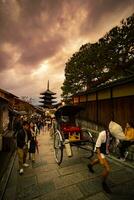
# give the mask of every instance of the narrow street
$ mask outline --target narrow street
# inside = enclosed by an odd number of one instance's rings
[[[134,0],[36,0],[0,0],[0,200],[122,200],[129,200],[134,199]],[[35,152],[38,143],[39,151]],[[104,154],[109,154],[106,160]],[[26,155],[28,150],[31,155]],[[98,155],[98,160],[93,159]],[[51,132],[55,134],[53,139]],[[99,165],[94,166],[99,161]]]
[[[99,165],[95,167],[95,174],[90,174],[87,167],[88,159],[84,158],[83,153],[82,153],[74,147],[73,150],[74,155],[70,158],[67,157],[65,151],[63,161],[59,167],[55,162],[53,152],[53,140],[50,136],[48,132],[44,133],[41,133],[38,137],[39,147],[39,154],[36,154],[36,162],[32,164],[28,159],[28,163],[31,165],[27,168],[26,167],[24,173],[21,177],[18,172],[18,165],[17,156],[15,159],[10,178],[8,182],[6,191],[3,199],[6,200],[62,200],[60,199],[69,200],[107,200],[111,199],[116,200],[129,200],[133,198],[134,194],[133,186],[134,184],[134,169],[127,167],[121,163],[115,161],[110,158],[111,168],[111,173],[109,177],[108,183],[110,186],[113,193],[109,195],[102,190],[100,174],[102,169]]]

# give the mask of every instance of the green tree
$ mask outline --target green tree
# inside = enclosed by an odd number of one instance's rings
[[[106,33],[104,37],[100,38],[99,41],[93,44],[88,43],[80,47],[79,51],[73,54],[66,64],[65,69],[65,80],[61,88],[63,92],[62,96],[67,98],[71,95],[86,89],[90,89],[102,83],[105,83],[114,79],[118,79],[122,77],[128,76],[134,73],[134,36],[133,38],[134,32],[134,13],[131,16],[121,22],[120,26],[116,26],[107,33]]]

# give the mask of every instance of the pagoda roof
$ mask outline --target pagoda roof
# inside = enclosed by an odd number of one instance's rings
[[[42,99],[56,99],[56,97],[50,96],[42,96],[38,98]]]
[[[47,90],[39,94],[42,95],[46,95],[46,94],[50,95],[54,95],[57,94],[53,92],[48,89]]]
[[[54,101],[46,99],[44,100],[43,100],[38,101],[42,103],[49,102],[54,103],[52,102],[56,102],[58,101]]]
[[[56,101],[52,101],[46,100],[42,102],[45,103],[51,103],[51,104],[55,102]]]

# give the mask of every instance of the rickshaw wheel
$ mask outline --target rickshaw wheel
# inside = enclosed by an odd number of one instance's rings
[[[59,131],[57,130],[54,134],[54,153],[55,159],[58,165],[60,165],[62,161],[63,157],[63,144],[62,137]]]
[[[87,158],[91,158],[94,154],[94,148],[95,144],[94,139],[91,133],[88,129],[84,129],[83,127],[82,131],[83,137],[83,142],[81,142],[80,148],[86,150],[87,152]]]

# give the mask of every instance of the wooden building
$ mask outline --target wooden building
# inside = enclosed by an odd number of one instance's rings
[[[86,120],[84,121],[93,122],[90,124],[102,125],[102,126],[106,125],[107,126],[112,119],[124,127],[127,121],[134,120],[134,76],[132,76],[126,79],[122,79],[105,84],[98,87],[89,91],[78,93],[72,97],[72,103],[75,104],[79,104],[83,106],[85,108],[83,112],[79,116],[81,120]]]
[[[17,96],[2,89],[0,89],[0,151],[10,151],[12,143],[13,126],[13,122],[16,114],[22,115],[26,114],[26,115],[30,116],[38,111],[38,109],[31,104],[25,101],[20,99]]]
[[[13,120],[10,110],[9,112],[9,107],[14,105],[14,99],[18,97],[13,94],[6,91],[2,89],[0,89],[0,151],[10,151],[11,145],[10,147],[12,135],[11,128],[12,120]]]
[[[13,94],[1,89],[0,90],[0,134],[1,134],[7,130],[8,128],[9,123],[10,119],[9,108],[10,107],[8,106],[13,107],[14,104],[14,100],[18,98],[18,97]]]

